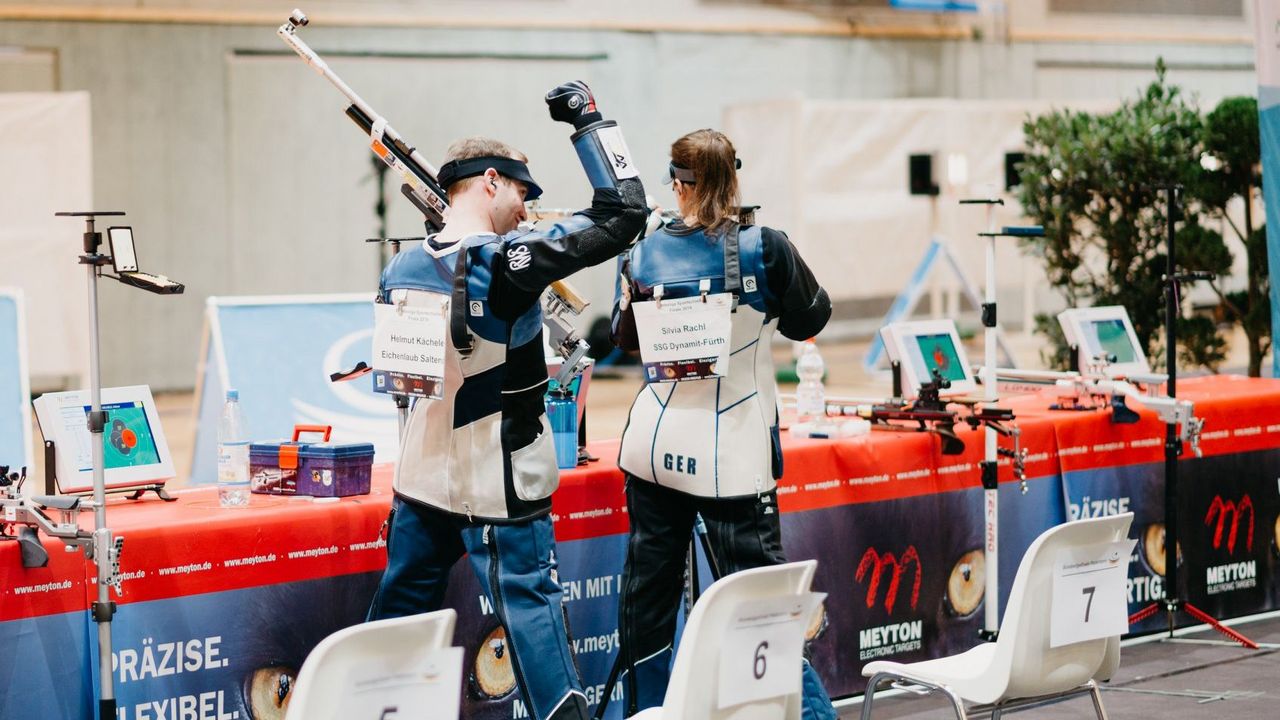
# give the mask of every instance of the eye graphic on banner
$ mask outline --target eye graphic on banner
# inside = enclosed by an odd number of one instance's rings
[[[1246,492],[1238,503],[1231,500],[1223,500],[1221,496],[1215,496],[1209,507],[1204,519],[1204,525],[1211,526],[1216,518],[1216,526],[1213,537],[1213,549],[1219,549],[1222,544],[1224,530],[1229,522],[1230,528],[1226,543],[1228,554],[1234,554],[1241,522],[1246,512],[1248,513],[1246,544],[1246,551],[1252,551],[1255,519],[1254,507],[1250,496]]]
[[[1164,576],[1166,573],[1165,548],[1166,535],[1164,523],[1156,522],[1146,526],[1141,535],[1141,557],[1144,565],[1153,575]],[[1179,541],[1176,554],[1179,565],[1181,567],[1183,557],[1181,544]]]
[[[985,553],[980,549],[974,549],[963,554],[954,565],[948,579],[945,597],[947,609],[955,616],[966,617],[973,615],[981,606],[985,591]]]
[[[887,568],[892,568],[884,600],[885,611],[892,615],[903,575],[909,566],[913,566],[914,571],[910,601],[910,608],[914,610],[917,606],[919,598],[922,571],[917,550],[914,546],[908,546],[899,559],[891,551],[880,555],[874,547],[869,547],[862,556],[855,574],[855,579],[859,582],[867,582],[866,607],[871,608],[875,605],[882,576]]]
[[[475,656],[468,682],[470,694],[475,699],[494,699],[508,696],[517,686],[511,657],[507,650],[506,632],[502,626],[497,626],[485,636],[475,651]]]

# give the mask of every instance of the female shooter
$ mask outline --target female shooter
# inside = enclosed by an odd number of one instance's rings
[[[816,336],[830,317],[830,300],[783,232],[740,222],[736,154],[730,139],[718,131],[703,128],[673,142],[668,177],[682,216],[634,246],[624,261],[620,295],[613,312],[613,341],[624,350],[640,349],[647,383],[634,399],[618,459],[625,474],[630,530],[620,606],[621,650],[629,678],[628,693],[639,709],[660,705],[665,693],[686,552],[697,513],[703,517],[718,568],[724,573],[784,563],[775,488],[782,469],[771,339],[775,330],[794,340]],[[804,662],[804,719],[835,718],[834,710],[814,670]]]

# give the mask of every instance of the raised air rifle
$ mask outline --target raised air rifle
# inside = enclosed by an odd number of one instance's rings
[[[278,29],[277,34],[311,67],[337,88],[350,102],[345,114],[369,137],[371,150],[391,168],[398,173],[403,181],[400,192],[424,214],[428,233],[434,233],[441,229],[448,206],[447,196],[436,180],[438,171],[413,147],[406,142],[394,128],[346,84],[297,34],[297,30],[310,24],[308,18],[298,9],[294,9],[287,21]]]
[[[298,36],[297,31],[309,24],[308,17],[296,8],[277,33],[306,63],[338,89],[350,102],[344,113],[368,136],[371,150],[402,178],[401,193],[422,213],[428,234],[440,232],[448,206],[447,194],[437,181],[438,171],[380,115],[342,80],[315,51]],[[561,387],[566,387],[573,378],[585,370],[589,345],[579,334],[571,321],[589,305],[566,281],[555,281],[543,296],[544,321],[547,325],[550,345],[564,360],[556,379]],[[561,211],[558,216],[572,214]]]

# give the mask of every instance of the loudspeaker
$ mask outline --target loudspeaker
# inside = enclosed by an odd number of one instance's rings
[[[913,195],[924,195],[935,196],[939,194],[939,187],[933,179],[934,154],[911,154],[909,158],[909,192]]]
[[[1020,185],[1020,172],[1018,167],[1025,159],[1025,152],[1006,152],[1004,159],[1005,189],[1008,191]]]

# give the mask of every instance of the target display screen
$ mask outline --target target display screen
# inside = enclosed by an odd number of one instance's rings
[[[931,378],[936,370],[942,378],[951,381],[961,381],[967,378],[965,366],[958,353],[951,335],[946,333],[917,336],[916,340],[926,372],[924,377]]]
[[[104,430],[104,468],[110,469],[141,466],[159,463],[160,459],[145,409],[140,403],[134,402],[103,404],[103,410],[107,412],[107,421]],[[84,468],[91,468],[91,458]],[[86,415],[91,408],[85,407]]]
[[[912,399],[918,397],[920,386],[934,382],[935,373],[948,386],[938,388],[939,393],[950,397],[961,396],[976,391],[976,383],[954,322],[950,320],[927,320],[889,323],[880,332],[889,360],[898,362],[901,369],[902,391],[905,398]]]
[[[1151,372],[1144,350],[1133,328],[1127,309],[1122,306],[1100,306],[1081,308],[1068,308],[1057,316],[1067,344],[1077,349],[1079,366],[1083,368],[1103,367],[1107,376],[1120,378],[1145,375]]]
[[[1137,361],[1137,353],[1130,339],[1129,333],[1122,320],[1118,319],[1096,320],[1089,325],[1092,336],[1091,349],[1095,350],[1095,354],[1105,354],[1113,358],[1112,362],[1119,363],[1131,363]]]
[[[63,493],[85,492],[94,489],[94,442],[102,442],[102,469],[106,472],[102,480],[108,488],[132,487],[164,481],[174,476],[171,458],[160,416],[148,387],[144,386],[101,388],[101,407],[106,416],[100,439],[90,432],[91,392],[84,390],[47,393],[34,400],[33,404],[41,433],[54,449],[58,490]]]

